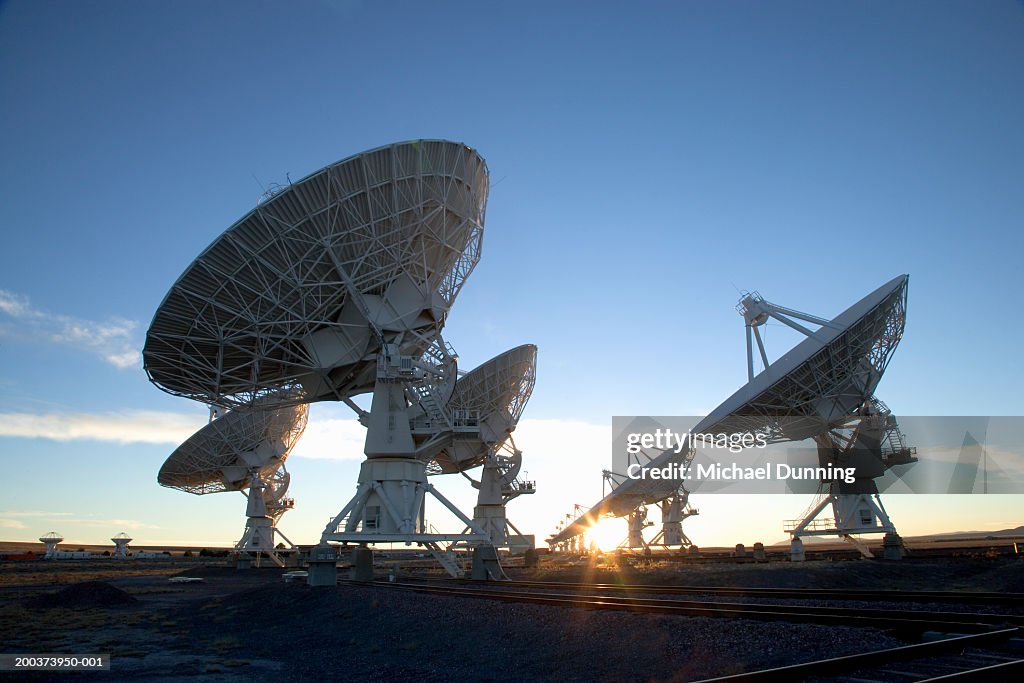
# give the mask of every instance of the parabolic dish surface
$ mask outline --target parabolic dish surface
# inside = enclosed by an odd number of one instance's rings
[[[824,432],[850,415],[864,401],[872,396],[904,331],[909,275],[901,275],[876,289],[801,342],[728,398],[692,429],[693,433],[724,434],[750,433],[764,435],[769,442],[798,441]],[[642,505],[652,504],[671,496],[684,482],[678,479],[627,479],[586,513],[550,540],[554,542],[582,533],[603,515],[623,516]],[[682,461],[687,455],[684,448],[680,453],[667,449],[644,467],[659,468]]]
[[[482,464],[490,446],[498,446],[507,439],[518,423],[535,385],[537,349],[536,345],[526,344],[506,351],[476,367],[457,381],[448,404],[454,415],[473,414],[480,427],[479,436],[467,442],[456,439],[453,445],[435,456],[434,462],[443,474],[463,471]]]
[[[282,465],[301,436],[306,426],[308,417],[308,404],[294,405],[231,411],[201,428],[171,454],[160,469],[157,480],[161,485],[197,494],[203,494],[229,490],[241,490],[249,486],[249,470],[258,467],[261,477],[266,478]]]
[[[457,142],[422,140],[385,146],[342,160],[291,184],[262,203],[218,237],[183,273],[160,305],[149,328],[143,354],[149,379],[167,392],[210,403],[241,407],[267,395],[299,402],[343,398],[372,390],[381,335],[405,354],[419,356],[437,334],[464,281],[479,259],[489,179],[485,161],[472,149]]]

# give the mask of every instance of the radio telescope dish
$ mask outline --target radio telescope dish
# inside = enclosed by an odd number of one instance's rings
[[[127,559],[130,557],[131,553],[128,548],[128,544],[134,540],[124,532],[121,532],[110,539],[115,545],[115,551],[113,555],[113,559]]]
[[[415,542],[428,547],[453,575],[459,573],[455,561],[438,543],[464,541],[479,543],[481,566],[500,571],[490,538],[427,481],[426,464],[457,429],[446,410],[456,373],[455,358],[440,333],[459,291],[479,259],[489,181],[486,164],[474,149],[438,139],[392,144],[345,159],[273,194],[214,241],[185,271],[159,306],[149,329],[143,355],[149,379],[169,393],[247,411],[259,404],[282,406],[325,400],[343,401],[357,412],[367,432],[356,495],[326,526],[320,540],[326,557],[329,543]],[[472,529],[470,534],[436,533],[426,525],[423,505],[428,493]],[[419,414],[437,420],[437,433],[415,433],[410,423]],[[226,486],[239,487],[244,474],[221,469]],[[373,391],[369,412],[352,402],[352,396]],[[262,475],[251,476],[250,492],[266,482]]]
[[[64,541],[64,537],[60,534],[54,531],[52,531],[39,538],[39,541],[43,543],[46,549],[45,552],[44,559],[53,559],[55,556],[57,546]]]
[[[455,381],[448,381],[456,375],[453,364],[438,382],[430,383],[431,393],[420,394],[416,384],[413,392],[418,400],[410,408],[410,424],[418,459],[427,463],[428,475],[462,473],[479,491],[473,521],[488,534],[496,547],[509,546],[509,528],[515,529],[505,517],[505,505],[517,496],[536,492],[535,483],[521,478],[522,452],[516,448],[512,435],[535,385],[537,348],[530,343],[506,351],[480,365]],[[425,365],[440,367],[442,355],[435,344]],[[483,470],[479,481],[474,480],[466,471],[481,466]],[[448,402],[443,410],[438,408],[434,401],[446,396]]]
[[[535,386],[537,347],[530,343],[506,351],[478,366],[457,380],[447,404],[456,427],[477,427],[471,431],[454,433],[450,443],[434,456],[430,469],[432,474],[446,474],[460,472],[479,466],[484,463],[489,451],[501,446],[515,429]],[[414,430],[419,425],[414,421]]]
[[[472,520],[489,536],[496,547],[510,546],[510,530],[524,537],[506,517],[506,504],[520,495],[536,493],[535,483],[521,478],[522,452],[516,448],[512,435],[532,393],[536,378],[537,349],[535,345],[525,344],[498,355],[458,379],[448,403],[455,426],[477,428],[471,431],[454,431],[449,447],[435,455],[431,467],[434,474],[461,472],[479,492]],[[466,474],[466,470],[483,465],[479,482]]]
[[[248,487],[252,472],[267,476],[283,464],[305,429],[308,417],[308,405],[302,404],[293,406],[256,408],[246,411],[230,411],[205,425],[182,444],[169,456],[159,471],[158,481],[161,485],[199,495],[224,491],[239,491]]]
[[[869,402],[904,332],[909,275],[901,275],[886,283],[830,321],[771,304],[755,293],[746,295],[737,307],[747,324],[748,382],[691,429],[692,433],[728,434],[747,433],[763,435],[768,443],[804,440],[844,425]],[[625,516],[644,506],[665,500],[683,490],[683,479],[627,479],[582,516],[548,540],[555,545],[587,530],[602,516]],[[773,363],[769,363],[757,328],[771,317],[807,335],[805,339]],[[664,451],[644,466],[658,469],[670,464],[679,464],[684,472],[693,456],[692,447]],[[753,369],[752,337],[756,339],[764,370],[756,375]],[[821,325],[813,332],[791,318]]]
[[[458,380],[449,403],[452,410],[458,414],[477,413],[481,428],[480,439],[489,443],[498,442],[514,430],[532,393],[535,384],[537,348],[534,344],[525,344],[504,352],[477,367]]]
[[[422,140],[388,145],[339,161],[287,187],[267,199],[218,237],[185,271],[160,304],[148,331],[143,356],[148,377],[164,391],[210,404],[245,406],[264,395],[297,403],[343,399],[374,389],[377,356],[384,345],[395,345],[400,355],[419,356],[437,335],[463,283],[479,259],[488,184],[486,163],[474,150],[462,144],[439,140]]]
[[[157,480],[161,485],[199,495],[223,491],[248,491],[247,519],[246,530],[236,547],[244,561],[250,553],[255,553],[258,565],[262,553],[266,554],[274,563],[283,566],[274,543],[275,535],[279,535],[292,546],[291,542],[277,529],[277,524],[284,512],[294,507],[294,500],[285,496],[290,479],[283,465],[304,431],[308,418],[308,404],[267,406],[268,400],[262,400],[251,410],[234,410],[212,420],[176,449],[160,469]]]
[[[738,307],[747,322],[748,338],[748,383],[716,408],[694,431],[711,431],[729,433],[762,433],[771,441],[796,441],[815,436],[833,424],[843,421],[872,396],[903,334],[909,276],[902,274],[877,289],[829,322],[771,304],[755,293],[745,296]],[[776,314],[772,316],[808,336],[798,345],[769,365],[757,328],[769,315],[769,310]],[[754,376],[749,339],[751,332],[757,339],[764,370]],[[821,328],[814,333],[793,321],[792,316],[821,323]]]

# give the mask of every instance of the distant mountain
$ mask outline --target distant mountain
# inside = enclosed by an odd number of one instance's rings
[[[982,540],[994,538],[1007,538],[1024,537],[1024,526],[1019,526],[1015,528],[996,531],[962,531],[919,536],[904,536],[904,541],[928,541],[932,542],[953,541]],[[831,536],[820,537],[810,536],[803,536],[802,540],[804,544],[827,543],[842,543],[837,537]],[[787,539],[771,544],[776,546],[787,545],[791,542]],[[878,535],[877,540],[881,543],[882,536]]]
[[[929,540],[933,541],[948,540],[961,540],[1016,537],[1024,537],[1024,526],[1019,526],[1015,528],[996,531],[971,531],[944,533],[922,536],[908,537],[917,540]]]

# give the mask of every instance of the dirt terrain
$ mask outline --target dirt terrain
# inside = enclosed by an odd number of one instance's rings
[[[341,585],[322,589],[284,582],[278,569],[235,570],[223,561],[91,562],[14,562],[0,564],[0,639],[7,653],[109,653],[117,680],[175,681],[200,674],[208,681],[297,681],[315,678],[369,680],[477,681],[512,680],[683,681],[898,645],[896,636],[877,630],[804,624],[666,616],[507,603],[400,592],[384,586]],[[861,561],[681,566],[655,562],[605,566],[592,561],[545,559],[537,569],[509,569],[515,579],[704,585],[1012,591],[1024,593],[1024,563],[1019,558],[915,560],[893,563]],[[21,672],[17,680],[57,680],[56,674]],[[174,584],[166,580],[177,573],[204,579],[200,583]],[[113,678],[108,673],[60,674],[60,679]]]

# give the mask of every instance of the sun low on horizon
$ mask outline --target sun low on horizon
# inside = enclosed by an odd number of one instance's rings
[[[627,530],[624,518],[604,517],[585,533],[584,547],[589,549],[593,543],[603,552],[613,551],[621,545],[626,538]]]

